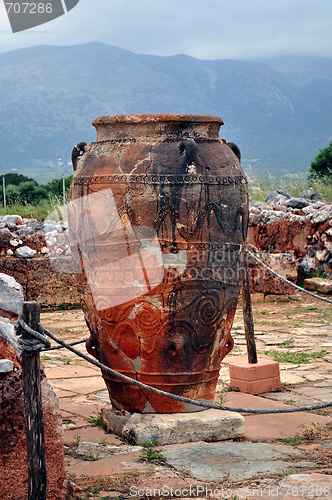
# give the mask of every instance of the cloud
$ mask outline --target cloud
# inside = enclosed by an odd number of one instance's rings
[[[183,0],[99,0],[93,3],[89,0],[80,0],[79,4],[66,15],[43,26],[19,35],[0,33],[0,46],[2,51],[41,43],[66,45],[98,41],[130,50],[139,53],[162,55],[171,55],[185,53],[194,57],[209,59],[234,58],[253,58],[283,54],[306,54],[331,56],[331,35],[330,23],[332,16],[332,2],[328,0],[280,0],[276,1],[262,0]],[[8,30],[8,24],[5,18],[0,16],[0,30]]]
[[[0,22],[5,24],[9,23],[6,11],[5,6],[0,4]]]

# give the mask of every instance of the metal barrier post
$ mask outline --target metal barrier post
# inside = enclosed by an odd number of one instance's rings
[[[45,457],[44,428],[41,393],[40,370],[40,349],[28,351],[23,350],[21,357],[23,391],[25,413],[27,444],[28,466],[28,500],[46,500],[47,474],[46,470]],[[28,326],[33,329],[37,329],[37,324],[40,319],[40,303],[36,302],[24,302],[22,315],[23,319]],[[31,340],[32,338],[29,334],[23,331],[22,334],[22,340]]]

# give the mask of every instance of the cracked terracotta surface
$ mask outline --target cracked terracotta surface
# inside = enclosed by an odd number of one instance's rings
[[[165,391],[193,399],[213,400],[221,361],[231,350],[234,344],[230,332],[242,281],[242,256],[247,231],[248,211],[247,183],[238,159],[231,147],[218,137],[221,118],[195,115],[131,115],[99,118],[93,123],[97,130],[97,141],[81,149],[82,155],[74,160],[75,173],[71,185],[69,211],[69,223],[72,236],[72,246],[77,264],[76,276],[82,306],[91,334],[87,344],[88,351],[106,365],[130,377]],[[131,411],[169,413],[193,410],[190,406],[140,389],[103,373],[113,403],[117,408]]]

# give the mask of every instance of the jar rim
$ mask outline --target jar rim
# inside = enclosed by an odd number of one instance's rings
[[[167,122],[198,123],[218,123],[221,125],[225,124],[220,117],[211,115],[191,114],[126,114],[124,115],[112,115],[97,117],[92,123],[93,126],[121,123],[124,124],[134,124],[163,123]]]

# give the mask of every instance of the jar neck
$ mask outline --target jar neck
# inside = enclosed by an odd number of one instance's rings
[[[219,131],[220,127],[223,123],[222,119],[218,117],[202,115],[116,115],[97,118],[93,123],[97,131],[97,141],[110,140],[120,140],[144,138],[147,139],[150,137],[155,139],[159,137],[165,139],[182,139],[187,138],[198,139],[215,139],[219,138]]]

